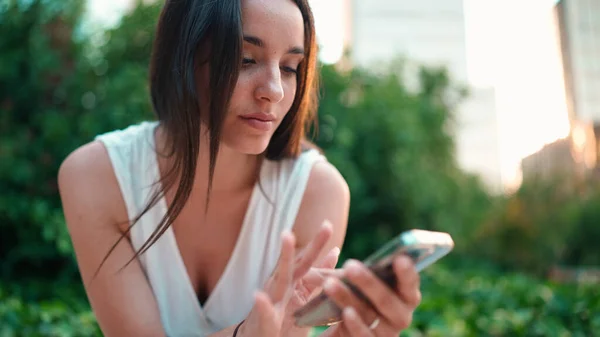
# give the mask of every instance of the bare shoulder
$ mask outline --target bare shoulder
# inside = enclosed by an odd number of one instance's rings
[[[312,168],[294,227],[299,246],[301,246],[309,242],[315,234],[323,221],[328,220],[333,226],[333,235],[329,244],[330,247],[337,246],[341,248],[345,236],[347,225],[350,200],[350,193],[348,185],[346,181],[335,166],[326,161],[318,161]]]
[[[99,173],[105,171],[110,165],[108,154],[103,144],[99,141],[94,141],[81,146],[76,149],[67,156],[61,164],[59,171],[59,181],[69,181],[72,175],[79,176],[83,174],[90,174]]]
[[[118,223],[126,222],[127,210],[107,151],[102,143],[96,141],[85,145],[72,152],[64,161],[59,169],[58,178],[59,190],[68,231],[72,242],[78,266],[89,300],[104,336],[165,336],[160,320],[159,310],[150,286],[144,275],[141,264],[135,259],[127,268],[121,269],[135,253],[129,240],[120,241],[123,229],[118,227]]]
[[[308,201],[318,197],[318,202],[323,202],[324,197],[335,197],[327,201],[337,203],[346,201],[349,202],[350,194],[348,185],[346,181],[337,169],[337,168],[327,161],[320,161],[315,163],[311,171],[306,188],[304,199]]]
[[[107,150],[101,142],[95,141],[78,148],[68,155],[59,168],[58,177],[58,185],[64,211],[72,216],[96,216],[104,218],[102,223],[112,222],[125,213],[123,201]],[[84,210],[88,215],[81,214]],[[97,212],[93,210],[103,210]]]

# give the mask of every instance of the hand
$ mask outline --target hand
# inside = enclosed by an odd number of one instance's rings
[[[365,337],[396,337],[411,324],[414,310],[421,301],[421,297],[419,276],[411,260],[404,255],[395,259],[393,263],[393,269],[397,279],[397,288],[392,289],[380,280],[363,264],[354,260],[349,260],[343,267],[344,276],[368,298],[372,306],[361,300],[353,294],[347,286],[337,278],[328,278],[323,289],[329,297],[343,310],[343,321],[326,331],[322,336],[332,337],[336,336]]]
[[[305,304],[318,287],[322,285],[327,275],[334,275],[326,271],[335,267],[340,250],[334,247],[317,265],[315,262],[331,236],[332,230],[330,223],[325,222],[313,239],[299,254],[295,255],[295,238],[293,234],[285,232],[282,236],[282,245],[280,258],[272,276],[266,283],[264,290],[256,293],[254,306],[246,320],[241,326],[237,336],[287,336],[292,334],[295,329],[293,313],[296,309]]]
[[[279,260],[272,276],[268,281],[264,291],[257,291],[255,295],[255,303],[250,313],[239,329],[237,336],[258,336],[275,337],[280,335],[283,318],[283,311],[289,299],[289,289],[292,283],[293,273],[293,263],[295,252],[295,237],[290,233],[286,232],[282,234],[282,245]]]
[[[310,328],[302,328],[297,326],[293,315],[295,311],[306,304],[313,296],[317,294],[327,278],[332,276],[339,277],[342,275],[341,270],[334,269],[338,261],[340,250],[336,247],[330,250],[326,256],[319,262],[315,263],[317,257],[322,250],[324,245],[327,241],[329,229],[326,225],[321,231],[305,249],[299,256],[298,261],[303,260],[298,265],[303,267],[298,268],[297,278],[293,286],[292,295],[285,311],[282,329],[282,336],[306,336]]]

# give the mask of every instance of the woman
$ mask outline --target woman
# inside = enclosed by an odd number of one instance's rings
[[[322,287],[327,276],[345,275],[372,300],[374,307],[367,307],[333,276],[327,279],[324,289],[344,309],[344,321],[325,333],[331,336],[396,336],[407,325],[420,298],[418,276],[410,262],[400,259],[394,264],[399,283],[398,290],[385,287],[356,260],[333,272],[346,230],[349,204],[349,189],[340,174],[319,152],[306,146],[304,131],[314,112],[316,48],[313,19],[306,0],[167,0],[161,13],[151,63],[150,90],[158,122],[146,122],[98,136],[96,140],[74,151],[61,166],[58,177],[65,216],[88,297],[105,336],[306,336],[308,331],[295,326],[291,314]]]

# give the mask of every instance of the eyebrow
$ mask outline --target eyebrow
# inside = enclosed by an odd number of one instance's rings
[[[261,48],[265,45],[263,41],[259,38],[258,37],[245,35],[243,38],[244,41]],[[289,48],[286,54],[293,54],[304,55],[305,53],[304,49],[300,47],[296,46]]]

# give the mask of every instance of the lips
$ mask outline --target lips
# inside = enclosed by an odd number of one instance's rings
[[[249,114],[241,115],[240,117],[244,119],[253,119],[258,120],[264,122],[271,122],[275,120],[275,116],[269,113],[253,113]]]
[[[257,130],[262,131],[270,131],[273,127],[276,119],[274,115],[267,113],[250,113],[252,114],[247,114],[239,116],[241,120],[251,127]]]

